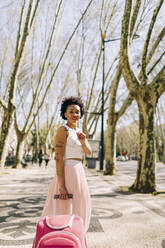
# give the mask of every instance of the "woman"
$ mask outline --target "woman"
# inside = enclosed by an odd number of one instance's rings
[[[41,167],[43,159],[43,153],[41,148],[38,155],[39,165],[39,167]]]
[[[47,168],[49,160],[50,160],[50,157],[47,151],[44,156],[45,164],[45,168]]]
[[[84,224],[84,230],[86,234],[89,226],[91,213],[91,204],[88,187],[82,163],[82,155],[84,151],[88,157],[91,153],[91,149],[84,133],[80,131],[77,127],[77,123],[84,113],[84,107],[81,98],[77,97],[70,97],[64,99],[61,106],[61,117],[65,120],[67,120],[67,123],[59,128],[56,135],[55,140],[56,171],[56,175],[53,180],[50,186],[45,206],[43,211],[42,216],[53,215],[54,203],[54,195],[55,193],[60,195],[60,199],[57,202],[56,210],[56,214],[69,214],[69,203],[68,194],[73,194],[73,214],[77,215],[82,217]]]

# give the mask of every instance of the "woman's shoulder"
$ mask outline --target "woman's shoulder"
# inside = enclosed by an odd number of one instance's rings
[[[61,126],[60,126],[57,131],[55,135],[55,144],[58,144],[58,142],[62,143],[61,142],[65,143],[67,139],[68,135],[68,132],[65,127]]]
[[[63,125],[58,128],[57,133],[59,135],[63,135],[61,136],[66,135],[67,137],[68,133],[68,129],[64,126],[66,125]]]

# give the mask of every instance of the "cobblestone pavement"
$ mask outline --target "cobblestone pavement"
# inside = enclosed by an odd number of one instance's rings
[[[165,169],[165,165],[161,164],[157,164],[157,177],[158,195],[146,194],[132,194],[127,191],[126,187],[131,185],[135,179],[136,171],[136,161],[131,161],[127,162],[117,162],[117,176],[104,176],[95,169],[85,169],[92,199],[92,215],[91,224],[87,236],[88,248],[165,248]],[[22,169],[6,169],[0,172],[0,248],[31,248],[33,239],[35,232],[35,226],[41,214],[48,188],[55,171],[55,164],[51,161],[45,170],[44,164],[40,169],[37,165]]]

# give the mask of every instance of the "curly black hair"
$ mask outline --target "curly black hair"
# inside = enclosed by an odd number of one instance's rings
[[[64,98],[61,105],[61,114],[60,114],[63,119],[66,120],[67,120],[64,114],[65,114],[66,110],[68,106],[74,104],[79,106],[80,107],[80,111],[81,115],[80,117],[81,119],[84,114],[84,105],[82,100],[81,97],[75,97],[71,96],[71,97]]]

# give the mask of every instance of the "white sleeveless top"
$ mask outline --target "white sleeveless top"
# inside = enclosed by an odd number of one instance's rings
[[[78,141],[77,132],[78,131],[80,130],[75,130],[66,125],[64,125],[66,129],[67,129],[69,134],[68,135],[65,148],[64,160],[71,158],[77,158],[82,159],[83,151],[82,146],[79,140]]]

